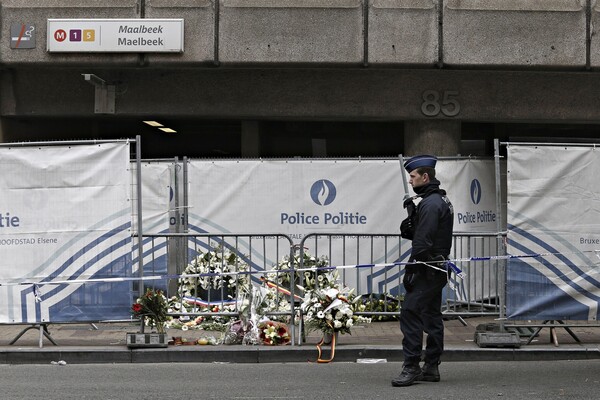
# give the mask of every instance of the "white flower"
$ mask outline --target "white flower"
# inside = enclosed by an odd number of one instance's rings
[[[333,320],[333,317],[331,313],[326,313],[326,320],[330,321]]]
[[[316,317],[317,315],[317,318],[321,319],[325,317],[325,315],[323,311],[318,311]]]
[[[353,321],[352,319],[348,319],[346,322],[346,327],[349,328],[353,326]]]
[[[326,290],[325,293],[326,296],[332,299],[337,298],[338,293],[339,295],[339,290],[335,288],[330,288]]]
[[[186,331],[190,328],[186,325],[184,325],[181,327],[182,331]]]
[[[341,311],[337,311],[335,315],[335,319],[338,320],[342,319],[344,316],[344,312],[340,310]]]
[[[333,322],[334,328],[337,329],[341,328],[342,327],[342,323],[339,321],[337,320]]]

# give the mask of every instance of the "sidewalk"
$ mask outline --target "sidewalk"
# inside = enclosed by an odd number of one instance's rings
[[[138,324],[120,323],[99,323],[95,324],[78,324],[48,325],[49,334],[57,345],[53,345],[45,336],[40,349],[40,329],[30,329],[12,345],[9,344],[28,326],[20,325],[0,325],[0,364],[37,363],[43,364],[61,360],[70,363],[212,362],[253,363],[262,362],[300,362],[315,361],[317,357],[316,343],[321,339],[319,333],[311,332],[302,346],[197,345],[150,349],[129,349],[126,345],[126,332],[138,332]],[[570,328],[580,341],[580,344],[563,328],[555,328],[557,346],[553,341],[550,328],[543,328],[530,344],[525,344],[533,331],[530,327],[521,332],[521,348],[479,347],[474,340],[476,327],[481,324],[499,324],[490,317],[451,319],[445,321],[445,348],[444,361],[500,361],[571,359],[600,359],[600,327],[581,326]],[[354,327],[352,335],[339,335],[334,362],[381,361],[402,361],[401,334],[398,321],[390,322],[374,322],[367,325]],[[222,333],[197,330],[169,330],[169,336],[181,336],[191,341],[210,336],[220,338]],[[329,347],[323,346],[323,358],[329,358]],[[507,329],[514,322],[505,322]],[[578,324],[572,321],[568,324]]]

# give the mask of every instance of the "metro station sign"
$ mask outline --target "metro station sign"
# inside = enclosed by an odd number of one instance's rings
[[[47,52],[133,52],[137,53],[148,52],[184,52],[184,19],[47,19]]]

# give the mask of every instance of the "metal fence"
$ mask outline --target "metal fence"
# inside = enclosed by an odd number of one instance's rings
[[[171,315],[178,318],[205,317],[238,317],[242,311],[239,307],[244,304],[238,300],[249,297],[250,288],[268,284],[266,273],[285,261],[294,259],[294,244],[288,236],[279,234],[267,235],[239,234],[172,233],[170,234],[150,234],[145,236],[144,243],[143,270],[138,271],[141,277],[155,276],[156,279],[141,279],[145,287],[149,286],[165,290],[171,302]],[[289,302],[289,308],[284,311],[272,310],[268,315],[282,315],[292,317],[295,313],[295,303]],[[277,304],[288,300],[284,291],[275,291],[273,302]],[[294,324],[290,323],[292,337],[296,336]],[[294,295],[295,286],[291,285],[287,288]],[[137,287],[140,293],[145,288]],[[292,268],[296,265],[292,262]]]
[[[401,284],[405,265],[410,255],[411,244],[397,235],[371,235],[359,234],[343,235],[327,233],[316,233],[305,236],[300,245],[319,255],[324,254],[340,271],[341,280],[345,285],[356,288],[356,293],[367,297],[375,295],[381,300],[382,295],[401,299],[405,293]],[[463,278],[451,273],[449,283],[444,292],[444,301],[443,310],[445,315],[467,316],[482,315],[499,315],[501,308],[501,298],[504,282],[502,265],[496,257],[503,254],[503,236],[493,233],[459,233],[454,235],[451,259],[457,260],[456,265],[465,273]],[[401,309],[396,310],[393,302],[383,301],[378,311],[369,310],[363,313],[371,315],[400,315]],[[302,263],[298,268],[304,270]]]
[[[444,313],[448,315],[466,316],[497,315],[501,314],[504,305],[505,271],[505,241],[505,234],[489,233],[455,233],[453,237],[453,244],[451,257],[458,266],[465,274],[465,278],[449,282],[444,309]]]
[[[306,235],[297,246],[289,236],[281,234],[265,235],[241,234],[174,234],[145,235],[142,277],[157,276],[156,280],[141,280],[145,286],[161,287],[180,304],[171,311],[171,316],[189,318],[200,316],[237,317],[241,313],[239,299],[247,295],[241,288],[268,286],[275,289],[275,304],[284,301],[290,306],[284,310],[278,309],[269,311],[269,316],[282,316],[288,318],[293,344],[303,326],[298,311],[300,302],[298,285],[304,285],[304,273],[316,269],[337,270],[342,284],[355,290],[369,307],[358,313],[367,316],[393,318],[400,314],[404,290],[401,283],[405,265],[410,255],[410,243],[398,235],[382,234],[352,234],[318,233]],[[501,312],[504,283],[503,268],[496,256],[503,256],[503,236],[496,234],[475,234],[461,233],[454,235],[452,258],[465,275],[462,279],[453,274],[444,293],[443,313],[447,316],[460,318],[468,316],[497,315]],[[220,267],[207,270],[209,264]],[[205,257],[214,257],[210,263]],[[214,283],[220,280],[224,285]]]

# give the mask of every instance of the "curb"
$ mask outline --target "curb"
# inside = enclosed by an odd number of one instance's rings
[[[178,347],[146,349],[130,349],[124,346],[114,347],[78,347],[74,346],[45,348],[0,348],[0,364],[47,364],[61,360],[69,364],[133,363],[277,363],[316,362],[317,352],[314,346],[307,345],[303,346],[270,347],[260,346],[235,346],[209,346]],[[500,349],[460,347],[446,349],[442,358],[444,362],[485,361],[535,361],[600,359],[600,349],[596,346],[574,346],[562,348],[551,347],[545,348]],[[364,362],[377,362],[382,359],[391,362],[403,362],[402,346],[385,347],[374,346],[344,345],[336,348],[334,362],[358,362],[362,359],[369,359]],[[324,348],[324,357],[328,356],[330,349]]]

